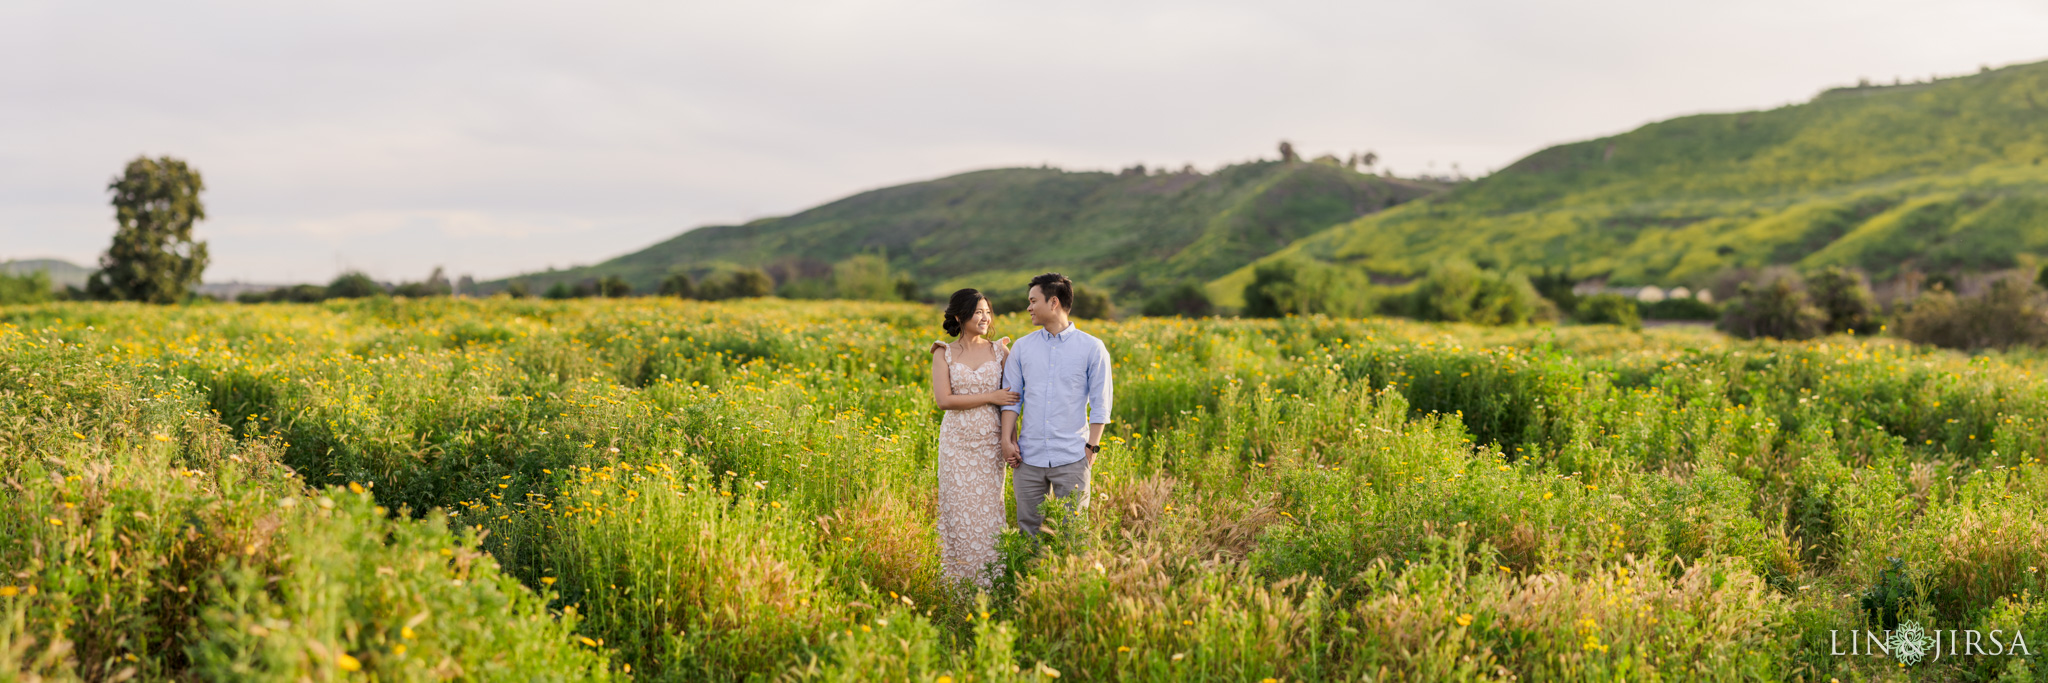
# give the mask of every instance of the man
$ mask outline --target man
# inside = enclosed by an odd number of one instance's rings
[[[1102,432],[1110,419],[1112,388],[1110,356],[1103,342],[1075,328],[1069,319],[1073,301],[1073,282],[1058,273],[1045,273],[1030,280],[1028,310],[1032,323],[1041,327],[1014,344],[1004,368],[1003,388],[1021,396],[1017,403],[1001,407],[1000,440],[1004,456],[1015,470],[1013,481],[1018,525],[1028,534],[1037,535],[1044,518],[1038,509],[1048,493],[1057,498],[1077,497],[1078,506],[1086,506],[1092,464],[1100,449]]]

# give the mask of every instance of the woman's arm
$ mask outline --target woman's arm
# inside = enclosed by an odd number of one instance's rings
[[[943,350],[934,348],[933,355],[932,388],[935,405],[944,410],[963,410],[986,405],[1008,405],[1016,402],[1016,395],[1012,392],[1001,390],[972,394],[953,394],[950,383],[950,369],[945,359]]]

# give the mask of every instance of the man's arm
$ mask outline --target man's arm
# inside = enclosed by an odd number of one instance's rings
[[[1087,370],[1088,377],[1087,398],[1089,409],[1089,430],[1088,443],[1099,446],[1105,426],[1110,422],[1113,399],[1113,377],[1109,354],[1105,345],[1101,345],[1090,361]]]

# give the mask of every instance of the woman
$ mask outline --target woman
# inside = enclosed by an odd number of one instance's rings
[[[1017,403],[1018,394],[1000,389],[1008,338],[992,341],[985,338],[993,315],[989,300],[973,288],[954,292],[945,311],[944,330],[956,340],[932,343],[932,386],[935,403],[946,412],[941,422],[937,469],[938,473],[937,521],[943,574],[956,582],[971,582],[985,588],[989,586],[988,566],[996,561],[995,539],[1005,526],[1003,493],[1005,465],[998,443],[998,407]]]

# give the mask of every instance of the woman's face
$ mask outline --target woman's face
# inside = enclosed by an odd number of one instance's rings
[[[964,331],[977,335],[986,335],[991,324],[993,315],[991,304],[984,298],[979,301],[975,312],[964,325]]]

